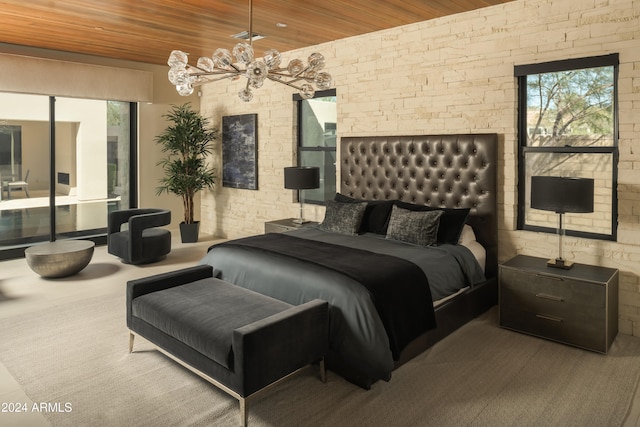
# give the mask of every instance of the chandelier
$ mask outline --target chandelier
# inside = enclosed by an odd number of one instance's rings
[[[179,50],[173,50],[170,55],[168,61],[170,68],[168,75],[169,81],[176,86],[177,92],[184,97],[192,94],[195,86],[226,79],[235,81],[243,77],[247,79],[244,89],[238,92],[238,96],[245,102],[251,101],[253,97],[253,90],[261,87],[266,79],[295,88],[303,99],[309,99],[313,97],[316,89],[321,90],[330,89],[332,82],[332,78],[330,74],[321,71],[325,64],[324,56],[319,53],[312,53],[308,58],[306,63],[299,59],[292,59],[285,68],[281,64],[282,60],[279,52],[274,49],[267,50],[261,59],[255,58],[252,43],[254,36],[252,25],[252,0],[249,0],[249,43],[243,42],[236,44],[232,52],[226,49],[218,48],[211,57],[200,57],[195,66],[188,64],[188,54]]]

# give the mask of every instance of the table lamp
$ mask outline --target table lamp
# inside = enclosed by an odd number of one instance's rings
[[[297,190],[300,203],[300,217],[292,221],[296,224],[304,224],[305,222],[303,213],[304,211],[304,197],[300,190],[309,189],[315,189],[320,187],[320,171],[318,167],[312,167],[301,166],[297,167],[288,167],[284,168],[284,185],[286,189],[290,189]]]
[[[558,258],[547,261],[547,266],[557,268],[570,269],[573,265],[573,263],[562,258],[563,239],[564,232],[563,223],[563,213],[588,213],[593,212],[594,206],[594,180],[587,178],[578,178],[543,176],[531,176],[531,208],[550,211],[554,211],[559,214],[559,225],[557,230],[559,237],[559,253]]]

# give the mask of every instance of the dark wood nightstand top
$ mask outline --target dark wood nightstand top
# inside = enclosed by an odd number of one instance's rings
[[[606,283],[617,271],[616,269],[575,263],[571,269],[567,270],[546,266],[548,259],[523,255],[519,255],[502,264],[503,267],[513,268],[534,273],[567,278],[584,281],[599,283]]]
[[[293,218],[287,218],[289,219],[284,219],[265,222],[265,232],[280,232],[294,230],[304,227],[318,225],[319,223],[314,221],[310,221],[300,224],[295,223]]]

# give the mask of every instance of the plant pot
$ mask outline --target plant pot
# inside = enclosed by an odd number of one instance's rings
[[[189,224],[182,222],[180,224],[180,229],[181,239],[182,243],[194,243],[198,241],[199,229],[199,221],[195,221],[194,223]]]

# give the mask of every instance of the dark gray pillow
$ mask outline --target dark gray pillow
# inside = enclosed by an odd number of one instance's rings
[[[355,235],[359,230],[367,203],[342,203],[331,200],[327,200],[324,220],[318,227],[326,231]]]
[[[370,232],[385,235],[386,235],[389,218],[394,201],[392,200],[363,200],[350,197],[337,192],[333,200],[343,203],[356,203],[367,202],[367,207],[365,210],[359,232],[360,233]]]
[[[453,244],[457,244],[470,211],[470,208],[434,208],[427,206],[413,204],[400,201],[396,201],[395,205],[401,208],[416,211],[427,211],[440,210],[444,213],[440,220],[438,232],[438,243],[441,244],[446,243]]]
[[[400,208],[394,205],[391,214],[387,231],[386,238],[424,246],[431,246],[437,244],[437,237],[440,218],[443,214],[441,210],[431,211],[413,211]]]

